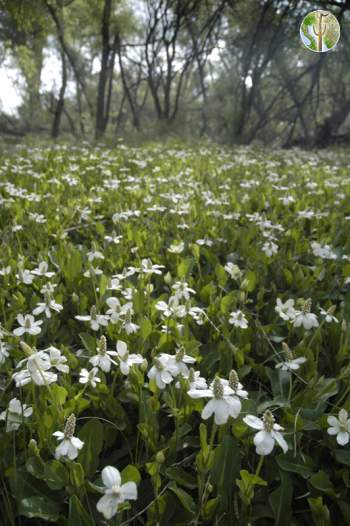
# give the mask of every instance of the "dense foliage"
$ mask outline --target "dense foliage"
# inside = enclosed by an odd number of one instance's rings
[[[59,147],[21,150],[1,158],[1,254],[0,439],[1,513],[3,525],[37,525],[51,523],[68,526],[113,524],[232,525],[345,525],[350,523],[349,437],[350,425],[346,411],[350,409],[349,365],[350,263],[349,158],[339,154],[267,153],[242,148],[232,151],[203,147],[197,150],[159,147],[136,149],[120,145],[116,150]]]

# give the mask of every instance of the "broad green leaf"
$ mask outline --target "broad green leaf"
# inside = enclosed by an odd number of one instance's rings
[[[121,472],[121,476],[122,480],[123,483],[130,482],[134,482],[138,485],[139,484],[141,480],[141,476],[139,470],[134,466],[130,464],[124,468]]]
[[[189,489],[195,489],[197,486],[197,482],[196,478],[182,468],[180,467],[170,467],[165,470],[166,476],[171,480],[175,481],[179,485],[185,487]]]
[[[292,513],[291,507],[293,494],[293,487],[291,479],[287,472],[285,472],[281,469],[279,470],[280,480],[280,486],[274,491],[270,494],[269,499],[270,504],[274,515],[275,526],[283,526],[288,523],[291,517]]]
[[[277,456],[276,460],[280,468],[285,471],[295,473],[300,475],[306,479],[310,477],[314,472],[313,465],[311,458],[304,455],[302,457],[298,455],[295,458],[291,451]]]
[[[67,526],[93,526],[96,524],[94,519],[89,513],[85,505],[84,506],[76,495],[73,495],[69,501],[69,514]]]
[[[169,489],[173,492],[174,492],[183,507],[189,512],[193,514],[195,513],[195,509],[196,509],[195,503],[191,495],[190,495],[182,489],[177,486],[176,482],[171,482],[169,485]]]
[[[315,498],[307,498],[311,510],[313,521],[316,526],[334,526],[331,522],[330,513],[328,508],[323,502],[322,496]]]
[[[49,522],[56,522],[58,519],[60,510],[59,503],[44,497],[40,496],[33,496],[26,498],[22,499],[19,503],[18,511],[19,515],[22,515],[28,518],[32,518],[41,519],[45,520]]]
[[[52,460],[45,463],[45,480],[50,489],[57,490],[61,489],[68,484],[69,478],[68,472],[64,465],[60,461],[56,460]]]
[[[103,424],[97,419],[90,419],[82,428],[79,434],[79,438],[84,442],[84,446],[80,451],[78,458],[78,462],[83,466],[85,472],[88,477],[92,476],[96,472],[99,462],[99,455],[102,449],[103,443]]]

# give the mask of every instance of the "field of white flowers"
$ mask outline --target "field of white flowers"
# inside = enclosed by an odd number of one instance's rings
[[[350,524],[350,361],[350,157],[331,154],[316,155],[299,151],[267,153],[249,149],[225,150],[217,148],[129,148],[122,145],[115,150],[66,147],[22,149],[2,156],[0,165],[1,235],[0,282],[0,505],[2,526],[39,526],[53,523],[63,526],[124,525],[214,525],[341,526]]]

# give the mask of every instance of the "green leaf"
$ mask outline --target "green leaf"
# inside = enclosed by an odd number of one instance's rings
[[[102,449],[103,443],[103,425],[98,419],[90,419],[82,428],[79,434],[79,438],[85,443],[79,454],[78,458],[78,462],[81,463],[88,478],[96,472],[99,462],[99,455]]]
[[[292,515],[292,511],[291,507],[293,494],[293,487],[290,476],[287,473],[280,469],[279,471],[281,483],[279,487],[269,495],[269,501],[272,509],[275,521],[275,526],[283,526],[289,522]]]
[[[303,457],[298,455],[294,458],[293,452],[289,451],[276,457],[276,460],[280,468],[285,471],[299,474],[306,479],[310,477],[314,472],[313,467],[313,463],[310,457],[303,455]]]
[[[208,500],[202,510],[203,519],[208,522],[208,521],[212,521],[217,510],[218,506],[220,502],[220,497],[216,497]],[[213,522],[210,523],[213,524]]]
[[[315,498],[307,498],[310,507],[314,523],[317,526],[332,526],[330,518],[330,513],[328,508],[323,502],[322,496]]]
[[[335,457],[338,462],[345,465],[350,466],[350,451],[337,449],[339,450],[335,450]]]
[[[96,338],[87,333],[81,333],[80,332],[79,337],[82,342],[84,346],[91,354],[95,354],[96,350]]]
[[[50,489],[57,490],[61,489],[68,484],[69,477],[67,470],[62,463],[57,460],[52,460],[45,463],[45,480]]]
[[[316,473],[310,477],[309,481],[312,486],[317,490],[333,494],[334,496],[334,487],[328,476],[324,471],[321,470]]]
[[[62,270],[67,278],[71,280],[80,275],[82,270],[82,262],[81,255],[79,251],[73,247],[71,247],[67,254],[67,259],[65,264]]]
[[[72,484],[78,488],[82,486],[84,482],[85,477],[84,470],[81,464],[76,462],[71,462],[70,465],[70,479]]]
[[[69,514],[67,526],[93,526],[96,524],[94,519],[88,513],[77,496],[73,495],[69,501]]]
[[[223,438],[221,443],[215,451],[212,472],[212,480],[217,485],[218,491],[222,498],[222,503],[225,507],[231,499],[235,480],[239,473],[240,463],[240,454],[238,442],[232,435],[225,435]]]
[[[249,270],[245,276],[245,280],[247,280],[247,284],[246,289],[248,292],[253,292],[256,286],[257,280],[257,278],[255,272],[251,270]]]
[[[192,514],[194,514],[196,508],[195,503],[191,495],[190,495],[186,492],[177,486],[176,482],[171,482],[169,485],[169,489],[173,492],[175,493],[181,504],[186,510]]]
[[[32,456],[27,459],[26,464],[26,468],[28,472],[29,473],[33,476],[39,479],[45,478],[44,477],[44,472],[45,464],[43,460],[38,456]]]
[[[100,278],[99,285],[99,294],[100,298],[103,296],[106,291],[108,284],[108,279],[103,273]]]
[[[63,387],[57,384],[53,384],[50,386],[51,392],[52,393],[53,393],[55,399],[59,405],[64,405],[65,402],[67,398],[68,394],[67,390]]]
[[[134,482],[138,485],[139,484],[141,480],[141,476],[139,470],[134,466],[130,464],[124,468],[121,473],[122,482],[124,483],[129,482]]]
[[[33,496],[31,497],[22,499],[19,504],[18,513],[28,518],[37,518],[45,520],[51,522],[56,522],[59,517],[59,504],[45,497],[39,496]]]
[[[189,489],[194,489],[197,487],[197,483],[196,478],[191,475],[184,470],[180,467],[169,467],[165,470],[165,474],[169,479],[174,481],[181,486],[187,487]]]
[[[153,329],[151,321],[147,318],[144,318],[141,323],[140,325],[140,329],[139,333],[142,339],[145,340],[147,339],[150,334],[151,334]]]

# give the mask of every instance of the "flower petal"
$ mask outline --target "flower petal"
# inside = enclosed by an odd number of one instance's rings
[[[104,484],[107,488],[110,488],[115,485],[120,487],[121,482],[121,478],[120,473],[117,469],[111,466],[106,466],[102,471],[102,480]]]

